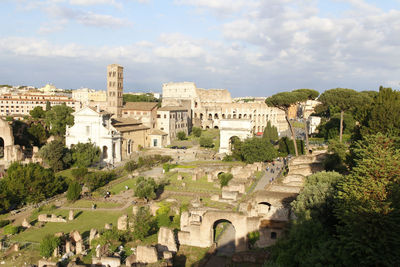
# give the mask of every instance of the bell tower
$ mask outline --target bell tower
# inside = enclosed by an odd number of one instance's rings
[[[117,117],[121,117],[122,113],[123,101],[123,67],[117,64],[112,64],[107,66],[107,110],[112,113]]]

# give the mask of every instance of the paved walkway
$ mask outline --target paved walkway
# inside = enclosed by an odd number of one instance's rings
[[[271,179],[276,179],[279,173],[283,167],[284,166],[282,161],[275,161],[275,166],[272,166],[272,164],[268,164],[269,168],[269,170],[265,172],[264,176],[261,178],[260,179],[255,188],[254,191],[261,191],[265,190],[265,187],[269,184]],[[271,169],[275,171],[274,173],[271,173]]]

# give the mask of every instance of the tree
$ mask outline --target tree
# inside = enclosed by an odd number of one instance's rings
[[[344,177],[338,185],[338,190],[335,213],[339,221],[337,229],[337,234],[341,244],[341,254],[345,266],[400,266],[400,242],[400,231],[398,227],[400,223],[400,152],[398,139],[379,134],[366,136],[352,147],[355,164],[350,174]]]
[[[331,89],[326,91],[320,96],[318,100],[322,102],[326,106],[334,106],[339,108],[340,112],[340,122],[339,139],[342,143],[343,129],[343,118],[344,112],[355,106],[359,105],[362,101],[362,97],[354,90],[350,89],[337,88],[335,89]]]
[[[187,138],[186,137],[186,133],[182,131],[179,131],[177,134],[178,141],[179,140],[186,140]]]
[[[64,136],[66,131],[66,126],[72,126],[74,123],[74,118],[72,114],[73,110],[72,108],[67,106],[64,104],[60,105],[52,106],[51,110],[47,111],[46,112],[46,119],[45,117],[46,124],[50,129],[50,133],[57,136]]]
[[[141,198],[151,199],[155,199],[156,197],[156,192],[158,188],[158,186],[156,182],[155,182],[153,178],[146,178],[141,176],[136,179],[135,185],[134,196]]]
[[[197,127],[193,127],[192,130],[192,134],[196,137],[200,137],[202,133],[202,132],[201,128]]]
[[[54,172],[50,169],[46,169],[36,163],[31,163],[24,165],[18,162],[14,162],[9,167],[4,181],[9,191],[12,195],[11,196],[12,203],[18,205],[21,203],[37,203],[64,191],[65,189],[65,182],[59,177],[55,177]]]
[[[131,161],[126,162],[124,166],[124,169],[128,172],[132,172],[138,168],[138,164],[133,160],[129,160]]]
[[[155,230],[155,224],[154,217],[152,216],[148,207],[140,207],[135,216],[134,214],[133,220],[134,224],[133,231],[133,235],[135,239],[143,240],[145,237],[149,236],[151,232]]]
[[[86,167],[86,168],[93,165],[100,161],[101,149],[94,144],[94,143],[89,142],[87,143],[79,143],[73,146],[71,149],[72,158],[74,162],[74,165],[80,167]]]
[[[293,155],[295,152],[295,148],[292,140],[291,140],[287,137],[281,137],[283,138],[279,139],[278,144],[279,146],[278,151],[285,155],[289,155],[289,154]],[[297,150],[300,151],[299,154],[304,154],[304,144],[303,140],[297,140],[296,144],[297,146]]]
[[[368,109],[367,114],[362,122],[362,126],[361,130],[363,135],[370,134],[374,134],[381,133],[385,134],[398,135],[400,132],[400,92],[387,88],[380,87],[379,91],[370,105]]]
[[[45,145],[40,149],[39,154],[46,164],[47,164],[56,172],[60,171],[69,167],[71,163],[72,159],[70,151],[64,145],[62,141],[58,140],[54,140],[48,144]]]
[[[212,148],[214,146],[213,141],[214,140],[210,137],[205,136],[201,136],[199,142],[201,147]]]
[[[92,192],[98,188],[103,186],[113,180],[117,177],[114,171],[98,171],[96,172],[89,173],[84,177],[85,184],[89,189]]]
[[[275,141],[279,139],[277,128],[274,125],[273,127],[270,121],[269,122],[268,120],[267,125],[264,130],[263,137],[265,139],[269,141]]]
[[[53,252],[61,243],[61,242],[60,238],[47,234],[42,240],[40,244],[40,255],[46,258],[48,258],[52,256]]]
[[[297,103],[303,99],[304,99],[304,95],[303,93],[295,92],[281,92],[283,93],[278,93],[266,99],[265,102],[268,106],[278,108],[285,112],[285,118],[289,126],[289,127],[292,137],[293,142],[296,143],[296,139],[294,130],[292,125],[288,117],[288,111],[290,107],[291,106]],[[295,149],[295,155],[298,156],[298,152],[296,144],[294,147]]]
[[[299,102],[304,102],[308,100],[312,100],[316,99],[319,95],[319,92],[315,90],[311,89],[298,89],[293,91],[294,93],[298,93],[302,95],[303,96],[299,97]],[[310,150],[309,141],[308,127],[306,117],[305,119],[303,114],[303,119],[305,128],[306,144],[307,150]]]
[[[138,95],[127,94],[123,94],[123,101],[124,103],[129,102],[159,102],[159,99],[155,98],[153,93],[146,93],[146,94]]]
[[[46,113],[41,106],[36,106],[36,107],[29,112],[29,113],[33,119],[40,119],[45,118],[45,115]]]
[[[249,163],[269,161],[273,161],[273,159],[277,157],[277,152],[272,144],[264,139],[255,137],[247,139],[241,144],[241,149],[240,151],[241,155],[245,162]]]
[[[66,196],[69,201],[73,202],[79,199],[81,192],[82,188],[79,182],[75,181],[74,181],[70,183],[67,192],[67,196]]]
[[[51,108],[51,104],[50,101],[46,101],[46,111],[50,111],[52,107]]]
[[[31,124],[27,131],[31,135],[33,143],[35,146],[39,146],[39,147],[46,143],[48,137],[47,133],[45,129],[41,123],[34,123],[32,124]]]

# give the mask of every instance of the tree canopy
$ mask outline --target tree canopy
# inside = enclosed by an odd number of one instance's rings
[[[66,126],[72,126],[74,123],[74,118],[72,114],[73,110],[72,108],[67,106],[64,103],[63,105],[59,105],[53,106],[50,110],[46,110],[46,116],[45,120],[47,125],[50,129],[50,133],[54,135],[60,136],[64,136],[66,131]]]

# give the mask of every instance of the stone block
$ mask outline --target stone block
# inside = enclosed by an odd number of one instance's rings
[[[118,218],[117,225],[117,229],[120,230],[127,230],[128,216],[126,214],[122,215],[122,216]]]
[[[26,218],[24,218],[22,222],[22,227],[26,228],[30,228],[31,226],[29,222],[28,222]]]
[[[172,259],[173,256],[172,252],[168,251],[163,251],[163,259],[167,260]]]
[[[177,252],[177,246],[175,238],[175,236],[172,230],[166,227],[162,227],[159,229],[158,236],[158,243],[160,246],[160,251],[164,251],[167,250],[173,252]]]
[[[104,228],[107,230],[111,230],[112,228],[112,224],[110,224],[106,223]]]
[[[70,221],[74,220],[74,214],[72,210],[69,210],[69,214],[68,219]]]
[[[56,262],[49,261],[47,260],[42,259],[38,261],[38,267],[56,267],[60,265]]]
[[[139,263],[156,263],[158,260],[156,247],[144,246],[137,246],[136,253],[136,261]]]
[[[179,181],[183,180],[183,176],[179,174],[177,177],[178,182]]]
[[[212,201],[218,201],[219,199],[219,195],[212,195],[211,198]]]
[[[132,254],[133,255],[128,256],[126,259],[125,263],[127,267],[132,267],[133,264],[136,264],[136,255]]]
[[[222,199],[236,200],[234,201],[236,201],[238,196],[238,192],[236,191],[224,191],[226,190],[222,191]]]
[[[76,231],[72,231],[70,234],[70,238],[75,242],[81,241],[82,239],[82,237],[79,232],[75,230]]]

